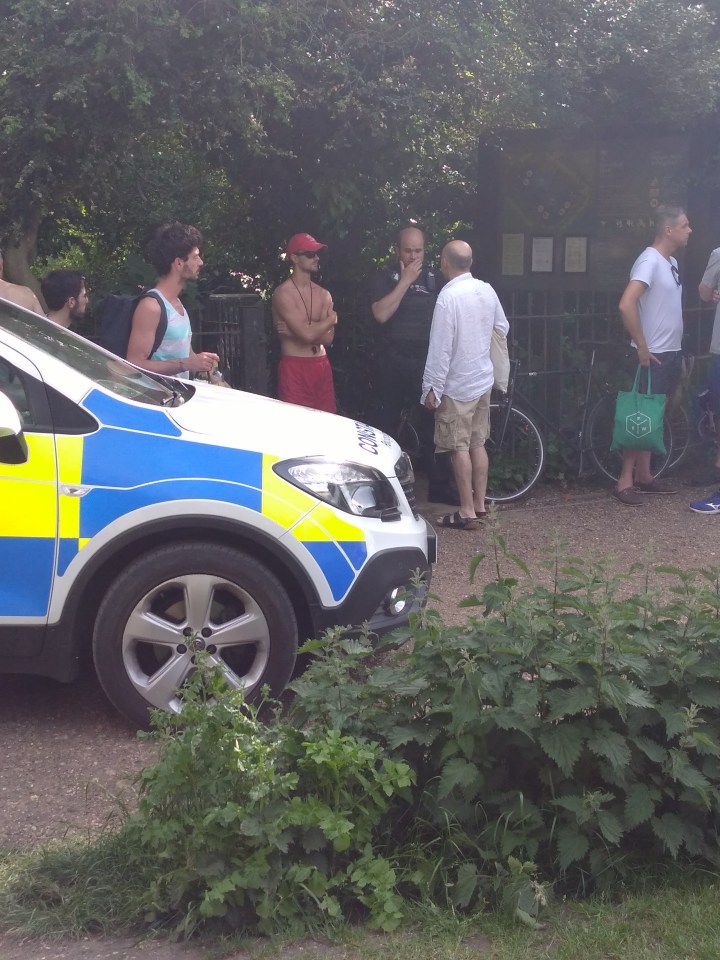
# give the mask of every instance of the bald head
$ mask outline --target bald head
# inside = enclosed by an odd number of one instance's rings
[[[422,262],[424,255],[425,240],[423,232],[418,228],[412,227],[408,227],[401,230],[398,235],[397,242],[397,248],[398,258],[400,262],[406,265],[414,261]]]
[[[442,251],[441,260],[441,269],[444,275],[449,279],[453,278],[469,271],[472,265],[472,249],[466,242],[458,240],[453,240],[446,244]]]

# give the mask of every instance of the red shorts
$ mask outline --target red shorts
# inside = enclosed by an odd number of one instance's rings
[[[278,370],[278,396],[280,400],[329,412],[336,413],[336,405],[332,372],[327,354],[314,357],[283,356],[280,360]]]

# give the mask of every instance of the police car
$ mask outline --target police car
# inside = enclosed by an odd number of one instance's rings
[[[276,695],[292,676],[298,644],[331,626],[367,624],[377,634],[401,625],[424,602],[435,554],[434,532],[416,511],[411,463],[391,438],[361,423],[242,392],[146,373],[46,319],[0,299],[0,672],[38,673],[66,682],[75,678],[83,649],[89,645],[101,685],[116,708],[137,725],[147,724],[149,707],[181,711],[183,688],[192,673],[197,652],[203,649],[231,684],[252,697],[266,683]]]

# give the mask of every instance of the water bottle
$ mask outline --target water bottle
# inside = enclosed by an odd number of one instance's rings
[[[194,379],[197,381],[207,382],[214,385],[223,386],[227,385],[223,375],[216,364],[208,371],[200,371],[196,373]]]

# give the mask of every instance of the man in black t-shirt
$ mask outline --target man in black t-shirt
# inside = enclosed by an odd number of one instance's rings
[[[372,316],[381,327],[378,341],[377,374],[382,403],[380,428],[392,435],[397,427],[402,409],[419,403],[433,312],[437,295],[435,273],[424,264],[425,240],[423,232],[415,227],[406,227],[399,232],[396,245],[398,261],[394,266],[378,271],[371,280],[370,297]],[[428,497],[431,501],[458,504],[457,493],[450,481],[450,473],[446,457],[435,457],[432,452],[432,417],[423,409],[419,414],[421,442],[427,451],[426,463],[429,479]]]

